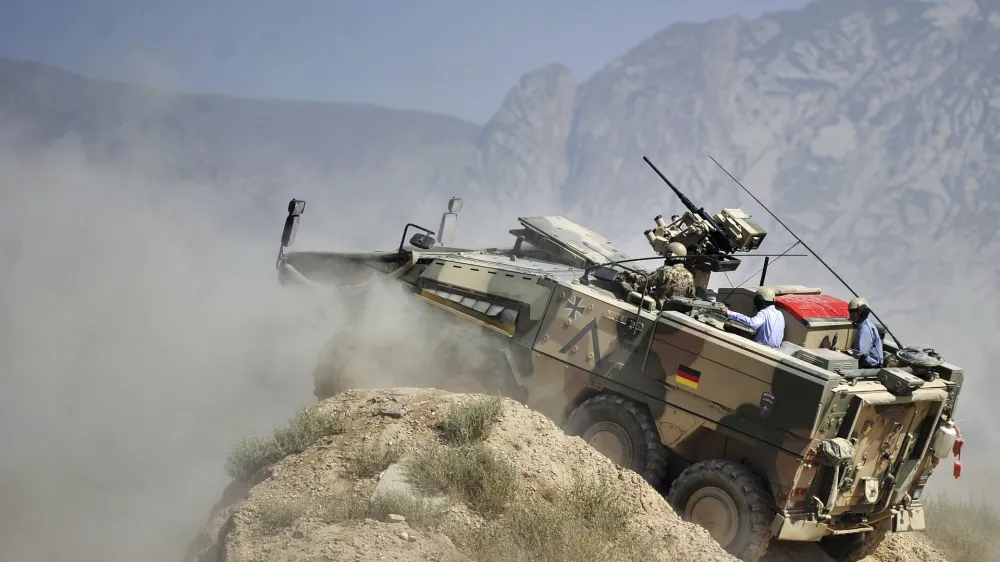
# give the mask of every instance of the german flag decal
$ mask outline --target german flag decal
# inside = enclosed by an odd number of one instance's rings
[[[681,385],[688,387],[692,389],[698,389],[700,377],[700,372],[699,372],[682,364],[679,365],[675,375],[676,382]]]

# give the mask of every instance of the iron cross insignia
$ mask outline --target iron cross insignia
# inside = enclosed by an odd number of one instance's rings
[[[583,304],[583,299],[578,294],[572,299],[574,300],[568,302],[566,307],[563,309],[567,311],[567,316],[571,319],[575,319],[586,310]]]

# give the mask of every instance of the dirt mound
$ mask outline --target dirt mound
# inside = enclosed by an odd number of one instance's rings
[[[443,562],[547,559],[572,561],[661,560],[735,561],[702,528],[681,521],[664,499],[637,474],[620,468],[578,438],[567,436],[547,418],[513,401],[424,389],[349,390],[300,413],[268,439],[247,439],[235,448],[226,467],[235,479],[217,506],[207,526],[191,545],[185,562],[430,560]],[[943,557],[920,540],[892,536],[868,562],[945,562]],[[764,560],[783,562],[826,559],[814,545],[774,546]]]

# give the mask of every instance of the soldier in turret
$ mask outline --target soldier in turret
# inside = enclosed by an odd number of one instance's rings
[[[671,263],[670,257],[686,257],[687,251],[683,244],[676,242],[672,242],[666,245],[666,263],[654,271],[649,277],[648,284],[650,288],[650,296],[660,303],[671,296],[692,297],[695,293],[694,279],[692,273],[681,263]]]

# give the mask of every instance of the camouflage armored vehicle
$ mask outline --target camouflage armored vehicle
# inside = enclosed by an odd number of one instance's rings
[[[650,286],[673,277],[654,274],[635,265],[650,258],[629,258],[598,233],[560,216],[521,217],[510,248],[466,249],[442,245],[428,229],[411,224],[403,229],[403,241],[412,226],[420,231],[394,251],[365,253],[287,252],[305,203],[292,201],[277,265],[281,282],[332,284],[361,290],[386,281],[403,288],[426,308],[428,321],[437,314],[469,328],[469,337],[442,351],[440,387],[449,389],[458,376],[470,377],[543,413],[621,465],[632,469],[660,490],[683,518],[704,526],[728,551],[748,562],[759,560],[771,541],[815,541],[836,560],[858,560],[872,551],[888,533],[924,530],[921,497],[929,477],[941,460],[962,447],[953,418],[964,372],[929,349],[900,347],[880,325],[887,368],[862,369],[853,355],[834,349],[836,341],[851,342],[856,329],[848,317],[848,303],[814,288],[797,285],[768,285],[787,324],[779,349],[753,342],[751,330],[726,318],[725,307],[752,316],[755,288],[709,290],[710,274],[735,270],[742,262],[734,255],[757,250],[767,233],[741,209],[725,209],[711,217],[671,186],[689,210],[668,222],[658,215],[645,235],[665,268],[682,264],[694,286]],[[355,349],[348,333],[334,335],[315,372],[319,399],[363,381],[364,373],[344,373],[337,365]],[[487,360],[471,366],[452,354],[474,345]],[[459,202],[454,199],[440,229],[450,238]]]

